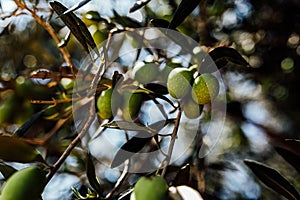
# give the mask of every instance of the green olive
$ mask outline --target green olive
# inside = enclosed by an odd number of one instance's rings
[[[134,79],[143,84],[146,84],[151,82],[157,78],[159,66],[157,64],[153,63],[146,63],[142,65],[135,66],[133,70],[134,78]]]
[[[141,93],[135,93],[127,91],[126,90],[123,94],[123,107],[122,112],[123,110],[123,116],[124,120],[129,121],[130,121],[136,118],[137,117],[142,104],[143,97]]]
[[[193,81],[193,75],[191,71],[185,68],[174,68],[170,73],[168,77],[167,84],[168,91],[171,96],[175,98],[182,98],[187,95],[190,90],[192,81]]]
[[[112,96],[113,90],[114,89],[110,88],[106,90],[101,92],[101,94],[98,98],[97,103],[98,112],[99,116],[103,119],[109,119],[113,116],[112,105]]]
[[[193,101],[193,100],[189,98],[190,99],[185,100],[183,107],[183,111],[186,117],[190,119],[194,119],[200,116],[201,114],[201,106]]]
[[[135,199],[136,200],[166,200],[168,197],[168,185],[164,178],[163,178],[159,176],[154,176],[152,177],[143,177],[138,180],[134,187],[134,190],[132,194],[131,200]]]
[[[219,92],[219,83],[217,79],[212,75],[207,73],[205,73],[196,78],[193,84],[192,89],[192,97],[195,102],[201,105],[207,104],[217,96]]]
[[[2,194],[1,192],[0,200],[36,200],[40,199],[40,197],[43,191],[46,184],[46,175],[45,171],[44,171],[39,168],[35,166],[32,166],[27,168],[21,169],[22,170],[16,172],[12,175],[11,176],[4,185],[2,189]]]

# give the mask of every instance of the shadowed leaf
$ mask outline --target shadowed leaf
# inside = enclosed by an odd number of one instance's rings
[[[277,148],[274,149],[289,163],[300,173],[300,157],[297,155],[285,149],[277,147]]]
[[[169,24],[170,23],[166,20],[162,19],[151,19],[153,20],[149,20],[151,21],[149,22],[151,26],[164,28],[168,28]]]
[[[149,142],[150,142],[153,136],[147,132],[141,131],[143,132],[140,132],[125,143],[119,150],[116,154],[112,162],[111,166],[112,168],[116,167],[120,165],[139,151]]]
[[[174,29],[182,23],[185,19],[199,4],[201,0],[182,0],[180,4],[176,10],[172,19],[170,23],[168,28],[173,29]]]
[[[92,159],[92,155],[89,153],[87,154],[86,171],[87,177],[89,182],[91,186],[98,194],[102,194],[102,192],[103,192],[101,188],[100,183],[96,175],[95,167]]]
[[[25,141],[20,138],[16,137],[0,136],[0,159],[5,160],[3,161],[14,162],[26,163],[33,162],[41,162],[46,163],[42,157],[37,150]]]
[[[172,183],[173,186],[185,185],[189,185],[190,183],[190,165],[188,164],[184,166],[178,171],[178,172]]]
[[[17,170],[10,166],[3,163],[0,163],[0,171],[3,176],[5,179],[6,181],[14,172],[18,171]]]
[[[132,6],[134,7],[131,7],[129,12],[131,13],[136,11],[137,10],[141,8],[150,2],[152,0],[139,0]]]
[[[160,84],[154,83],[149,83],[143,86],[145,87],[145,88],[152,91],[152,92],[157,93],[163,95],[168,94],[168,90],[166,86]]]
[[[223,67],[229,62],[231,62],[235,64],[245,66],[249,66],[248,62],[243,58],[239,52],[232,48],[226,47],[218,47],[209,52],[209,54],[203,61],[201,65],[202,66],[204,67],[200,68],[200,73],[211,73],[216,71],[217,69],[214,67],[212,66],[216,65],[218,69],[222,68]]]
[[[50,2],[50,5],[55,11],[59,16],[62,15],[61,18],[62,20],[67,26],[71,31],[72,33],[77,39],[87,52],[89,53],[89,49],[88,46],[92,47],[90,48],[96,51],[97,55],[100,55],[96,47],[97,47],[88,29],[82,20],[75,15],[74,13],[70,12],[66,13],[68,14],[62,14],[68,10],[65,6],[60,3],[56,1],[53,2]]]
[[[14,132],[14,135],[21,137],[25,135],[25,134],[29,129],[36,121],[37,120],[41,117],[46,110],[48,108],[44,109],[32,115],[29,119],[30,120],[28,120]]]
[[[80,8],[92,0],[84,0],[82,1],[81,1],[76,4],[64,12],[63,14],[59,15],[59,17],[63,17],[62,16],[74,11]]]
[[[294,187],[277,171],[261,163],[251,160],[244,160],[244,162],[253,172],[264,184],[285,197],[290,200],[299,200],[300,196]]]

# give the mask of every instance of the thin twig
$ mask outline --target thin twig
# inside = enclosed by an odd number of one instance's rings
[[[128,174],[128,173],[130,166],[130,162],[129,158],[126,162],[125,160],[125,164],[124,169],[121,175],[114,186],[114,188],[106,195],[105,199],[110,199],[114,193],[118,190],[124,181]]]
[[[25,10],[27,10],[35,20],[35,21],[43,27],[50,35],[58,46],[59,42],[60,44],[60,39],[59,39],[51,25],[47,22],[46,22],[40,17],[36,14],[37,13],[26,6],[26,5],[17,0],[14,0],[14,1],[19,8]],[[71,60],[70,55],[66,48],[58,48],[60,51],[64,59],[68,64],[70,68],[73,75],[74,77],[75,75],[73,71],[73,64]]]
[[[167,155],[164,161],[163,160],[163,164],[165,164],[165,165],[161,174],[161,175],[163,178],[166,173],[167,168],[170,162],[173,150],[175,143],[176,138],[177,140],[177,135],[180,123],[181,115],[182,113],[181,106],[178,106],[178,113],[174,127],[172,134],[170,143]]]

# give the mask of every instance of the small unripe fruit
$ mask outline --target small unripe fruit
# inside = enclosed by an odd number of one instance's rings
[[[169,75],[170,73],[173,69],[182,67],[180,63],[178,63],[168,62],[161,72],[160,77],[161,75],[162,82],[166,83]]]
[[[168,77],[167,84],[168,91],[171,96],[175,98],[182,98],[190,91],[191,85],[193,79],[193,75],[192,72],[185,68],[175,68],[175,69],[171,71]]]
[[[133,120],[137,117],[141,107],[142,103],[143,97],[141,93],[134,93],[127,91],[126,90],[123,94],[123,107],[122,112],[123,110],[123,116],[124,120],[129,121]]]
[[[189,100],[186,100],[183,106],[183,111],[186,117],[190,119],[194,119],[200,116],[201,114],[201,106],[193,101],[192,99],[187,99]]]
[[[195,102],[201,105],[207,104],[217,96],[219,92],[219,85],[218,81],[213,75],[206,73],[205,73],[196,78],[193,84],[192,89],[192,97]]]
[[[156,79],[158,74],[158,70],[159,66],[157,64],[153,63],[146,63],[134,67],[133,71],[134,77],[134,79],[143,84],[146,84],[151,82]]]
[[[113,116],[112,107],[112,100],[111,102],[113,90],[114,89],[110,88],[106,90],[101,92],[101,94],[98,99],[97,102],[98,113],[101,118],[104,119],[109,119]]]
[[[7,181],[4,185],[2,191],[1,195],[0,200],[38,200],[44,189],[46,182],[46,173],[42,170],[36,166],[32,166],[27,168],[21,169],[21,170],[14,173]]]
[[[159,176],[155,176],[153,177],[143,177],[138,180],[134,187],[134,190],[132,196],[135,196],[130,199],[141,200],[166,200],[168,196],[168,185],[164,178],[163,178]]]

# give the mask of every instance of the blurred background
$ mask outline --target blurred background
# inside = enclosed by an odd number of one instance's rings
[[[205,178],[207,192],[221,199],[285,199],[264,186],[243,163],[243,159],[253,159],[264,163],[278,170],[300,191],[300,174],[280,157],[269,143],[270,139],[279,137],[299,139],[300,117],[300,93],[298,89],[300,81],[300,2],[296,0],[263,0],[259,1],[249,0],[206,0],[197,7],[178,28],[180,32],[192,38],[204,48],[208,49],[218,46],[232,46],[249,62],[251,68],[246,68],[229,63],[224,68],[222,74],[227,93],[227,115],[221,141],[206,158],[207,166]],[[61,98],[62,87],[66,90],[72,87],[72,79],[68,76],[62,80],[60,74],[68,74],[68,67],[53,40],[44,28],[38,24],[26,10],[17,10],[17,6],[13,0],[0,0],[0,133],[13,133],[25,122],[48,105],[34,102],[32,100],[45,101]],[[163,19],[169,22],[180,1],[174,0],[152,0],[145,7],[129,14],[130,8],[135,4],[134,0],[123,1],[119,0],[92,0],[74,13],[84,21],[97,44],[105,40],[111,28],[140,27],[148,26],[151,19]],[[72,195],[71,187],[81,188],[86,183],[81,176],[84,169],[84,161],[81,157],[83,149],[77,148],[69,157],[60,173],[51,181],[43,195],[44,199],[69,199]],[[42,150],[50,163],[56,160],[75,135],[72,122],[66,122],[44,147],[48,150]],[[35,11],[37,15],[51,24],[62,41],[69,32],[63,22],[57,18],[46,0],[25,0],[26,4]],[[70,108],[71,104],[63,104],[48,110],[46,114],[26,137],[43,137],[56,123],[60,115]],[[70,53],[73,64],[78,69],[81,61],[86,55],[85,51],[72,35],[66,47]],[[118,170],[108,169],[99,164],[97,174],[110,188],[121,174]],[[33,78],[31,74],[43,71],[53,75],[49,78]],[[61,0],[69,8],[80,1]]]

